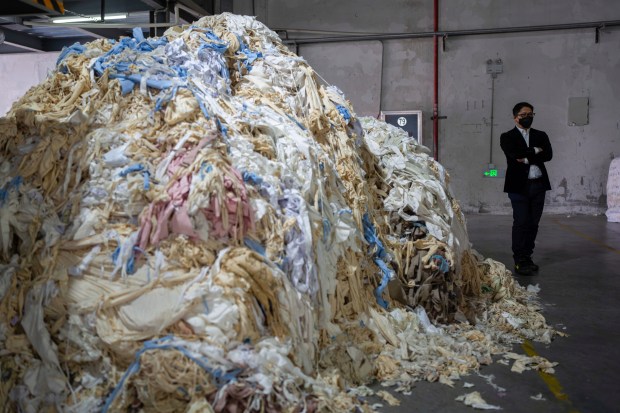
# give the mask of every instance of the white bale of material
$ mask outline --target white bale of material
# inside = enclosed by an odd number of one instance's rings
[[[610,164],[607,185],[607,203],[608,207],[606,214],[608,222],[620,222],[620,158],[614,158]]]

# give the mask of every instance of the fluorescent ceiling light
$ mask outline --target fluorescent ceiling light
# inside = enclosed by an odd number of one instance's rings
[[[92,16],[78,17],[79,16],[72,17],[68,17],[52,18],[52,23],[67,23],[90,22],[100,22],[101,16],[99,15],[90,15]],[[118,13],[114,14],[104,14],[104,21],[113,20],[121,20],[127,18],[127,13]]]

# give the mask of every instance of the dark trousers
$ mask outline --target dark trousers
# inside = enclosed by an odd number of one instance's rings
[[[535,240],[537,235],[539,222],[543,211],[545,198],[545,189],[541,179],[528,180],[527,191],[524,193],[507,193],[512,204],[513,212],[512,244],[513,257],[516,264],[530,259],[535,246]]]

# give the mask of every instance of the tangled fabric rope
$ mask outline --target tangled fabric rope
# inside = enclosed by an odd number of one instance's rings
[[[449,381],[489,361],[507,343],[522,337],[549,341],[553,335],[527,292],[514,284],[502,264],[481,258],[470,248],[463,215],[450,191],[447,172],[402,131],[373,119],[359,118],[338,88],[320,84],[308,62],[290,52],[273,32],[252,17],[225,14],[206,17],[189,26],[171,28],[160,38],[145,38],[140,30],[118,41],[102,39],[64,49],[50,77],[24,95],[0,121],[0,314],[1,403],[19,411],[113,411],[136,409],[147,411],[335,411],[372,410],[350,387],[375,378],[400,384],[406,390],[418,379]]]

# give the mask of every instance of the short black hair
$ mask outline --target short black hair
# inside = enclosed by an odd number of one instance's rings
[[[514,106],[512,111],[513,115],[515,118],[523,107],[529,107],[533,112],[534,108],[531,104],[530,104],[527,102],[519,102]]]

